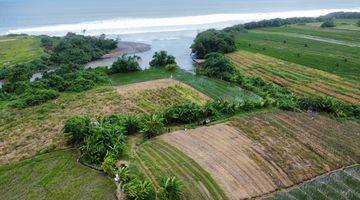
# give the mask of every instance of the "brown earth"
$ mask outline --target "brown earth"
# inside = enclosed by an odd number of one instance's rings
[[[342,123],[324,116],[304,113],[282,112],[284,113],[267,113],[244,116],[234,121],[186,131],[179,131],[161,136],[163,140],[178,148],[197,162],[207,171],[211,174],[230,199],[243,199],[263,196],[280,188],[285,188],[304,181],[323,173],[359,162],[360,158],[360,150],[357,145],[360,140],[360,123],[349,121]]]

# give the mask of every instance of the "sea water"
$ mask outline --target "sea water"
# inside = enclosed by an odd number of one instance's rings
[[[131,41],[148,43],[153,46],[150,51],[138,54],[142,57],[142,66],[146,67],[154,51],[165,50],[176,57],[179,64],[182,68],[191,71],[192,67],[189,48],[197,33],[208,28],[222,28],[240,23],[264,19],[308,16],[313,17],[337,11],[360,11],[360,0],[354,0],[227,0],[120,0],[104,0],[100,1],[90,0],[4,0],[0,0],[0,34],[19,33],[33,34],[35,35],[44,34],[61,36],[69,32],[90,35],[106,34],[109,38],[118,38],[124,41]]]

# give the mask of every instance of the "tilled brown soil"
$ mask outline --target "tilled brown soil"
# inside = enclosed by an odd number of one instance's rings
[[[282,112],[284,113],[274,113],[256,114],[242,117],[237,120],[221,124],[184,131],[179,131],[161,136],[162,139],[178,148],[200,164],[203,168],[211,174],[230,199],[243,199],[262,196],[281,188],[285,188],[312,178],[318,175],[338,168],[360,162],[360,148],[357,147],[360,140],[360,124],[350,121],[342,123],[324,116],[304,113]]]

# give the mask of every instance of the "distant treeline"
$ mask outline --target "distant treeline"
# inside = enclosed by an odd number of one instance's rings
[[[251,22],[243,24],[236,25],[231,27],[225,28],[224,31],[229,32],[247,30],[258,28],[275,27],[279,27],[281,26],[294,24],[303,23],[322,22],[333,19],[355,19],[359,18],[360,20],[360,12],[333,12],[335,13],[330,13],[326,15],[318,17],[298,17],[288,18],[284,19],[278,18],[267,20],[263,20],[256,22]]]

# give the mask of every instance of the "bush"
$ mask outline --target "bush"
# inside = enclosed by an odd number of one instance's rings
[[[91,121],[89,117],[85,116],[73,116],[69,118],[65,124],[64,129],[64,133],[67,134],[68,141],[72,144],[79,144],[83,142],[85,137],[88,135],[89,135],[90,129],[90,125]]]
[[[194,42],[191,47],[192,51],[192,53],[194,53],[197,58],[204,58],[207,54],[215,52],[220,53],[228,53],[232,52],[236,50],[235,39],[233,35],[227,32],[219,30],[211,29],[206,31],[205,31],[198,34],[195,39]]]
[[[139,132],[141,128],[141,118],[135,115],[128,115],[124,116],[116,115],[109,115],[111,116],[107,116],[102,119],[103,123],[111,125],[115,125],[123,127],[126,135],[130,135]]]
[[[160,188],[159,188],[158,192],[158,196],[160,200],[178,200],[182,199],[183,195],[183,191],[182,190],[183,186],[182,182],[175,177],[164,177],[161,182]]]
[[[151,67],[166,67],[168,65],[176,64],[175,57],[171,55],[168,55],[166,51],[161,51],[159,52],[155,52],[152,59],[149,64],[150,64]]]
[[[136,178],[134,178],[129,182],[124,185],[123,188],[128,198],[132,200],[151,200],[155,199],[156,196],[151,183],[147,181],[142,181]]]
[[[102,163],[101,167],[103,170],[105,172],[109,175],[113,176],[114,175],[115,175],[116,164],[117,160],[115,155],[110,151],[108,151],[103,162]]]
[[[165,66],[165,70],[171,72],[172,72],[179,68],[178,65],[174,64],[169,64]]]
[[[85,160],[90,163],[95,164],[101,164],[104,160],[105,156],[108,155],[109,150],[111,152],[114,159],[117,159],[121,157],[125,149],[125,140],[124,131],[123,127],[110,125],[99,125],[91,127],[89,135],[85,137],[83,145],[80,148],[83,153]]]
[[[330,20],[323,22],[321,25],[322,28],[328,28],[335,27],[335,24],[333,20]]]
[[[144,117],[143,120],[141,131],[145,138],[150,138],[154,137],[158,135],[163,131],[164,125],[163,121],[164,121],[163,117],[157,114],[152,114],[154,115],[149,115]]]
[[[360,27],[360,19],[357,23],[357,26]]]
[[[137,71],[141,71],[141,69],[138,62],[140,59],[141,58],[135,55],[133,56],[129,56],[123,55],[122,57],[118,58],[118,60],[113,63],[112,66],[109,71],[111,73],[109,74],[124,73],[134,72]]]
[[[207,76],[222,79],[229,80],[232,74],[236,72],[236,70],[232,62],[223,55],[219,53],[211,53],[207,55],[206,55],[205,59],[206,59],[202,67],[202,73]]]
[[[164,118],[167,124],[168,123],[189,123],[198,121],[203,118],[203,111],[201,107],[197,104],[193,102],[185,102],[183,103],[177,104],[170,106],[164,110]]]
[[[29,90],[20,96],[19,97],[17,101],[15,102],[14,106],[18,108],[24,108],[26,107],[38,105],[46,102],[50,100],[55,99],[59,96],[59,93],[58,92],[54,90],[42,89],[32,89],[30,90]]]

